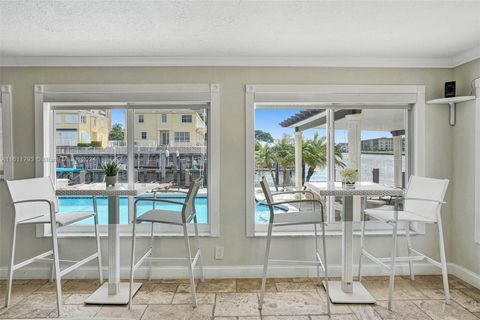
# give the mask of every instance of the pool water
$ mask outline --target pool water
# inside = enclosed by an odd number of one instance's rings
[[[65,197],[59,197],[59,209],[60,213],[68,214],[68,212],[89,211],[93,211],[92,197],[78,197],[67,196]],[[198,223],[208,224],[208,200],[206,195],[202,196],[197,196],[195,203],[197,214]],[[108,197],[97,197],[97,204],[99,224],[108,224]],[[256,206],[256,223],[268,223],[270,213],[268,206],[258,203]],[[120,203],[119,207],[120,213],[120,224],[128,224],[128,197],[120,197]],[[181,212],[182,206],[168,203],[156,202],[156,208],[159,209]],[[145,201],[145,202],[140,201],[138,204],[138,216],[148,210],[152,209],[152,202]],[[163,199],[184,202],[185,198],[184,195],[169,194],[167,198],[166,196],[158,197]],[[93,218],[75,223],[78,224],[93,224]],[[278,209],[279,212],[284,212],[286,210]]]

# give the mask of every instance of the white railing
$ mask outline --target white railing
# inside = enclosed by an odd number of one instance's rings
[[[95,154],[127,154],[127,146],[100,148],[102,147],[88,147],[66,146],[56,146],[56,154],[86,154],[90,155]],[[208,147],[204,146],[193,146],[159,146],[155,147],[145,146],[134,146],[134,153],[158,153],[165,152],[167,149],[170,153],[174,153],[177,151],[182,154],[185,153],[192,153],[196,154],[205,153]]]

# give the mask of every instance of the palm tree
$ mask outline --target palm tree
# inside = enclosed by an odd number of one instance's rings
[[[275,145],[273,149],[274,149],[276,160],[279,165],[283,171],[283,187],[287,186],[286,185],[286,179],[285,179],[287,172],[288,167],[293,165],[295,162],[295,150],[293,138],[289,134],[284,134],[281,139],[277,140]]]
[[[317,132],[314,135],[313,139],[308,139],[303,141],[302,146],[302,167],[308,166],[308,170],[306,178],[306,181],[310,181],[317,167],[321,168],[325,168],[327,165],[327,155],[326,136],[320,137]],[[340,148],[337,146],[335,146],[335,165],[343,168],[345,166]]]
[[[273,148],[267,143],[263,145],[257,141],[256,146],[256,161],[258,166],[262,168],[267,168],[269,171],[275,186],[277,192],[278,190],[278,185],[277,185],[275,177],[273,173],[273,169],[274,163],[276,159],[276,156]]]
[[[315,133],[313,139],[308,139],[303,141],[302,146],[302,167],[308,166],[308,170],[306,178],[305,177],[306,181],[310,181],[310,179],[314,173],[317,167],[323,168],[327,166],[327,150],[325,141],[326,137],[319,137],[318,133]]]

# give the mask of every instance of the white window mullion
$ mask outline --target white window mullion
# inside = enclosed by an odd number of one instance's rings
[[[126,129],[127,141],[127,164],[128,162],[127,169],[128,183],[131,188],[135,184],[134,177],[135,144],[134,146],[135,139],[134,135],[135,125],[135,111],[132,109],[127,109],[126,113],[127,113]],[[134,209],[134,197],[130,196],[128,198],[128,223],[130,224],[131,221],[133,221]]]

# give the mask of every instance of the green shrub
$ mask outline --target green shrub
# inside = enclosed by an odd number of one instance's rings
[[[91,141],[91,146],[94,147],[102,147],[102,142],[100,141]]]
[[[89,147],[92,145],[89,143],[79,143],[78,142],[77,147]]]

